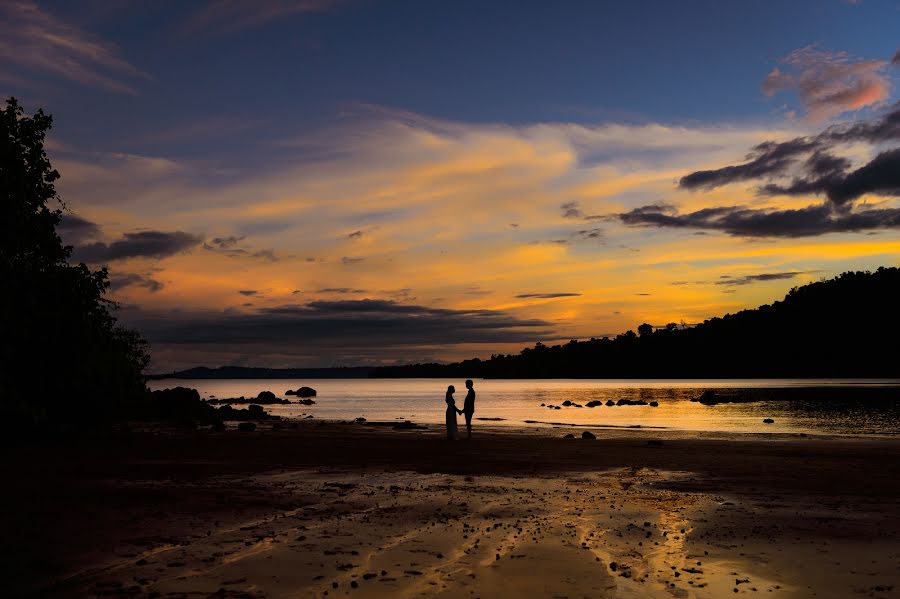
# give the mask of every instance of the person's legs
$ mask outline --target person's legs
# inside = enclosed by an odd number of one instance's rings
[[[471,439],[471,423],[473,415],[472,413],[466,412],[465,415],[467,434],[468,438]]]

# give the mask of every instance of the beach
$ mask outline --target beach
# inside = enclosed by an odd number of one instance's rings
[[[473,441],[446,442],[441,426],[402,430],[372,423],[310,421],[261,424],[256,432],[137,427],[89,440],[61,440],[11,447],[4,465],[3,528],[10,552],[5,585],[13,596],[282,597],[358,596],[363,597],[717,597],[748,594],[782,597],[892,597],[900,593],[900,446],[890,439],[784,434],[699,433],[591,428],[597,439],[580,439],[585,428],[534,430],[493,427],[479,421]]]

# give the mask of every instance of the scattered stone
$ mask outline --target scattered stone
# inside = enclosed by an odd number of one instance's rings
[[[586,403],[586,407],[593,408],[593,407],[602,406],[604,402],[597,400],[593,400]]]
[[[584,431],[582,434],[581,438],[587,440],[597,439],[596,438],[596,436],[592,433],[588,431]]]
[[[317,393],[316,390],[306,386],[303,386],[296,390],[287,390],[284,395],[295,395],[302,398],[316,397]]]
[[[609,400],[605,403],[606,406],[611,407],[616,405],[615,401]]]
[[[646,401],[642,400],[632,400],[621,398],[616,402],[616,406],[631,405],[635,405],[644,406],[649,404]]]
[[[574,434],[570,433],[564,436],[564,438],[570,439],[574,439],[575,438]]]
[[[657,401],[651,401],[650,403],[649,401],[649,406],[653,407],[657,407],[659,406],[659,402]]]
[[[763,423],[769,424],[773,424],[775,422],[774,419],[770,418],[765,418],[763,421]]]

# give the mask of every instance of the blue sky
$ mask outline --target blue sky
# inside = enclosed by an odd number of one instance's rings
[[[897,98],[900,0],[537,2],[326,0],[231,2],[44,2],[9,0],[0,9],[0,92],[55,115],[49,153],[64,177],[58,186],[72,213],[67,235],[82,260],[109,265],[124,320],[145,328],[159,369],[197,364],[329,365],[454,358],[514,349],[530,342],[619,333],[642,323],[691,322],[775,299],[794,285],[846,270],[898,264],[898,203],[893,182],[853,174],[896,146],[897,137],[886,133]],[[397,327],[452,321],[447,343],[364,328],[387,317]],[[268,338],[212,344],[208,330],[247,331],[249,324],[277,332]],[[840,138],[820,132],[855,122],[871,124],[876,133]],[[352,312],[350,321],[336,320],[330,337],[307,321],[313,312],[318,320]],[[834,158],[824,178],[811,161],[823,153]],[[739,171],[716,169],[743,163],[753,151],[758,161]],[[800,136],[809,141],[800,151],[780,143]],[[696,171],[712,171],[690,185],[678,181]],[[295,338],[308,333],[313,345],[300,351]],[[367,339],[339,332],[363,326]],[[160,324],[175,321],[185,336]],[[754,148],[769,141],[771,155]]]
[[[466,2],[349,0],[345,2],[322,2],[319,10],[284,15],[252,24],[253,10],[242,10],[227,23],[218,21],[191,26],[199,3],[132,3],[82,10],[75,2],[42,3],[51,12],[118,46],[120,56],[149,76],[126,78],[137,94],[112,97],[103,90],[54,81],[59,133],[94,139],[99,148],[110,149],[127,137],[220,114],[262,121],[262,138],[319,124],[360,103],[403,109],[440,118],[474,122],[611,121],[715,122],[769,119],[790,97],[767,99],[759,91],[759,82],[789,51],[809,45],[869,58],[888,58],[897,50],[900,6],[895,0],[868,0],[855,4],[839,0],[725,2]]]

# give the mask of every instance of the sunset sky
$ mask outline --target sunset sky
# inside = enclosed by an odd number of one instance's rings
[[[643,323],[694,322],[779,299],[794,286],[846,271],[900,265],[900,0],[541,2],[341,0],[182,2],[38,2],[6,0],[0,4],[0,92],[17,97],[29,113],[41,107],[55,117],[47,151],[62,176],[57,188],[68,209],[61,233],[79,261],[108,266],[121,321],[141,329],[152,343],[154,372],[199,365],[326,366],[445,360],[515,351],[527,345],[617,334]]]

